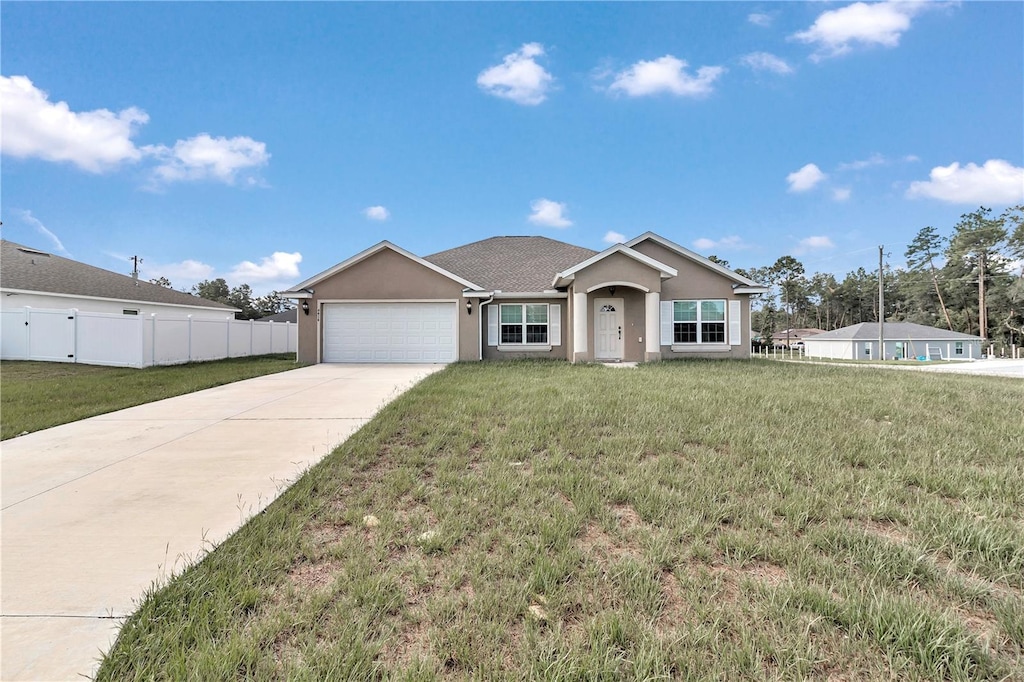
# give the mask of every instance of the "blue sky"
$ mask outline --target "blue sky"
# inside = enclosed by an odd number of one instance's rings
[[[288,287],[386,238],[421,256],[494,235],[539,234],[596,249],[649,230],[738,267],[768,265],[784,254],[796,255],[812,272],[873,268],[880,243],[901,266],[906,243],[926,224],[948,233],[961,214],[985,204],[999,211],[1024,199],[1024,3],[654,3],[600,4],[52,3],[2,3],[2,236],[112,270],[129,272],[128,256],[141,255],[143,277],[167,276],[178,289],[213,276],[251,284],[258,293]]]

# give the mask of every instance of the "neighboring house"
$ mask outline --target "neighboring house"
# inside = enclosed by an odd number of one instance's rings
[[[921,358],[951,360],[981,359],[981,337],[906,322],[886,322],[883,327],[884,339],[884,359]],[[879,323],[860,323],[854,325],[804,338],[804,354],[809,357],[862,360],[867,359],[879,359]]]
[[[219,320],[233,318],[238,309],[181,292],[4,240],[0,240],[0,310],[29,307],[35,309],[76,309],[81,311],[130,315],[156,314]]]
[[[804,337],[824,333],[825,330],[814,328],[793,328],[786,330],[777,331],[773,334],[772,341],[773,345],[781,347],[793,347],[802,346]]]
[[[294,308],[260,318],[257,320],[263,322],[271,321],[281,323],[279,322],[297,323],[297,309]]]
[[[750,354],[750,297],[768,289],[654,233],[649,233],[599,252],[542,237],[494,237],[421,258],[385,240],[281,294],[300,301],[298,358],[302,362],[445,362],[531,357],[584,361],[648,361],[679,357],[747,358]]]

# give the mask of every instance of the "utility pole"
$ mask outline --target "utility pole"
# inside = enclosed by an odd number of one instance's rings
[[[985,284],[984,280],[986,265],[986,252],[982,250],[979,254],[979,277],[978,281],[979,285],[979,319],[980,335],[985,342],[988,338],[987,333],[987,313],[985,301]]]
[[[884,246],[879,245],[879,267],[878,276],[879,288],[878,292],[879,304],[879,359],[884,360],[884,291],[883,268],[883,256]]]
[[[144,260],[136,255],[128,258],[133,262],[133,269],[131,274],[134,280],[138,280],[139,276],[139,264]]]

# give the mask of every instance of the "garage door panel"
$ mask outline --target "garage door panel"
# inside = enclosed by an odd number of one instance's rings
[[[456,325],[457,305],[453,303],[334,303],[323,305],[323,362],[447,363],[456,361]]]

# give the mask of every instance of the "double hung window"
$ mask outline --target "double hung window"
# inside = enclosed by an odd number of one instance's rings
[[[685,300],[683,301],[674,301],[673,312],[673,342],[677,344],[726,344],[726,317],[725,312],[726,302],[722,300]]]
[[[500,341],[501,345],[522,344],[548,344],[549,335],[548,304],[500,304]]]

